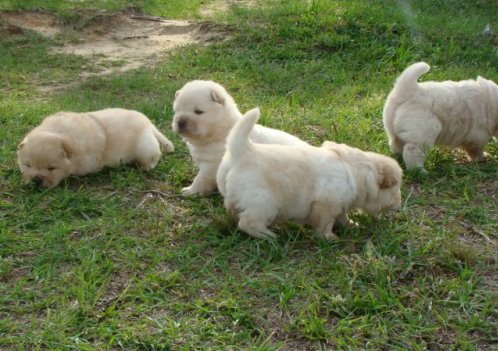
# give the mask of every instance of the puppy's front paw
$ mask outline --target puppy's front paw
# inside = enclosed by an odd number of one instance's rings
[[[413,168],[407,168],[407,171],[411,172],[412,174],[416,174],[424,176],[428,175],[430,173],[423,167],[417,167]]]
[[[188,187],[183,188],[181,192],[182,196],[187,197],[192,196],[200,193],[194,189],[192,188],[194,187],[190,186]]]
[[[336,240],[340,239],[339,238],[337,235],[331,232],[327,233],[325,233],[325,239],[333,241]]]
[[[356,222],[350,219],[349,219],[344,223],[342,224],[347,228],[353,229],[359,227],[359,224]]]
[[[186,197],[191,196],[207,196],[217,191],[216,187],[201,186],[197,185],[195,183],[190,186],[182,189],[182,196]]]
[[[489,153],[485,152],[482,153],[482,154],[475,158],[470,160],[477,162],[483,162],[481,163],[487,162],[493,159],[493,158]]]
[[[337,221],[343,226],[347,228],[357,228],[359,225],[354,221],[349,218],[347,214],[343,213],[337,217]]]

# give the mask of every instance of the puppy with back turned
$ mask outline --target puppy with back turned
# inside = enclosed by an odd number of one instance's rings
[[[462,147],[468,154],[471,160],[478,160],[487,156],[483,151],[485,146],[492,137],[498,138],[498,87],[493,81],[480,77],[474,80],[436,82],[432,81],[417,83],[419,77],[428,71],[430,67],[426,62],[418,62],[408,67],[397,79],[386,101],[383,113],[383,120],[392,150],[397,153],[402,153],[407,169],[420,169],[425,173],[424,163],[428,152],[433,145],[443,145],[451,148]]]
[[[332,230],[336,220],[343,225],[355,225],[349,220],[347,212],[358,209],[375,216],[382,211],[399,208],[401,201],[400,189],[402,172],[397,162],[388,157],[329,142],[322,147],[315,147],[308,145],[282,145],[256,144],[250,140],[249,135],[259,116],[259,109],[252,109],[240,120],[230,132],[227,142],[227,149],[217,173],[217,183],[227,211],[237,217],[239,228],[256,238],[275,238],[276,234],[268,228],[273,222],[290,220],[309,225],[318,233],[327,239],[338,239]]]

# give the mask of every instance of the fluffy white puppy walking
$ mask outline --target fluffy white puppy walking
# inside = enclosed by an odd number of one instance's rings
[[[336,220],[345,225],[352,224],[347,216],[347,212],[357,207],[369,209],[372,214],[387,208],[395,208],[399,206],[400,200],[399,192],[401,171],[397,163],[393,160],[399,170],[391,171],[389,167],[378,173],[365,157],[356,157],[348,162],[332,147],[315,147],[308,145],[280,145],[256,144],[249,139],[249,135],[259,116],[259,109],[252,109],[240,120],[231,131],[227,140],[227,149],[217,173],[217,182],[220,192],[224,198],[224,205],[228,212],[237,216],[240,229],[257,238],[276,238],[275,234],[267,227],[275,221],[293,220],[300,223],[309,225],[318,233],[328,239],[338,239],[332,230]],[[379,196],[379,188],[394,193],[394,196]],[[364,167],[353,170],[352,164],[365,163]],[[386,177],[396,179],[387,181]]]
[[[397,79],[384,107],[383,116],[384,127],[388,135],[391,148],[395,153],[402,153],[407,169],[420,168],[425,172],[424,163],[429,149],[434,145],[444,145],[452,148],[461,147],[466,151],[472,160],[477,160],[484,156],[483,150],[488,141],[493,137],[498,137],[498,86],[490,80],[479,77],[475,80],[432,82],[417,83],[418,78],[429,70],[430,66],[424,62],[418,62],[408,67]]]
[[[195,80],[187,83],[177,92],[173,106],[174,114],[172,125],[173,131],[181,135],[186,142],[192,158],[199,170],[192,184],[182,189],[182,195],[186,196],[195,195],[204,195],[216,191],[216,173],[224,153],[226,140],[228,134],[237,121],[241,119],[242,115],[233,99],[222,86],[212,81]],[[250,138],[255,142],[260,143],[305,145],[305,142],[296,137],[281,131],[257,125],[251,133]]]
[[[160,145],[167,153],[175,151],[173,144],[162,134],[157,129],[145,115],[137,111],[115,108],[97,111],[80,113],[70,112],[60,112],[46,117],[40,125],[27,134],[23,141],[18,146],[17,155],[24,182],[28,183],[32,181],[44,187],[50,187],[58,185],[60,181],[71,175],[83,175],[99,171],[106,166],[112,167],[126,163],[135,162],[140,167],[147,170],[155,167],[161,156]]]

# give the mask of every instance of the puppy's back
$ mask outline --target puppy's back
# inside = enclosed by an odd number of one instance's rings
[[[53,114],[46,117],[39,126],[32,130],[30,134],[40,130],[58,134],[63,137],[76,143],[83,142],[82,137],[93,136],[97,138],[105,137],[101,125],[94,120],[88,118],[87,113],[69,112],[64,111]]]
[[[329,141],[325,141],[321,146],[337,153],[343,160],[349,163],[357,176],[358,185],[361,189],[363,183],[369,195],[373,198],[377,197],[381,191],[386,190],[398,193],[401,186],[402,174],[402,170],[397,161],[387,156],[373,152],[366,152],[345,144],[339,144]]]

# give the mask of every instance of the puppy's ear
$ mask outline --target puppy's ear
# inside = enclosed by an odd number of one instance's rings
[[[380,171],[378,180],[380,189],[386,189],[395,186],[398,182],[398,180],[394,174],[392,169],[389,167],[382,167]]]
[[[23,142],[19,143],[17,147],[17,150],[20,150],[25,144],[24,140]]]
[[[61,152],[63,156],[64,157],[68,159],[72,158],[73,150],[69,144],[66,140],[63,140],[62,143],[62,150]]]
[[[212,89],[211,92],[211,96],[213,100],[214,101],[222,105],[226,104],[225,103],[225,98],[220,90]]]

